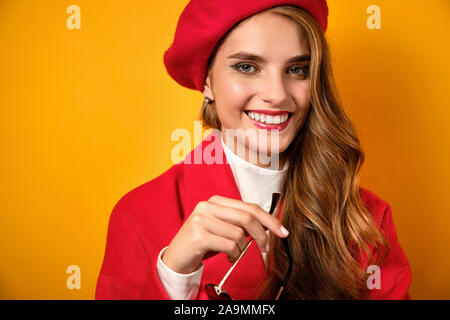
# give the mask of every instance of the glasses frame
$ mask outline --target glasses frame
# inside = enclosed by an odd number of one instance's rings
[[[229,276],[237,264],[245,254],[253,241],[252,238],[246,245],[238,258],[229,269],[218,285],[211,283],[206,283],[205,288],[206,292],[211,299],[216,300],[233,300],[226,290],[222,288],[226,281]],[[288,256],[289,265],[285,276],[281,284],[276,296],[274,300],[279,300],[288,282],[290,276],[292,272],[293,262],[288,237],[282,238],[282,242],[285,250]],[[281,193],[272,193],[272,198],[271,207],[268,213],[272,214],[275,210],[277,204],[281,196]]]

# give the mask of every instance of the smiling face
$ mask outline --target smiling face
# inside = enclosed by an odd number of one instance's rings
[[[309,48],[306,37],[301,28],[294,22],[285,17],[263,12],[247,19],[229,33],[217,51],[207,76],[204,88],[204,95],[215,100],[215,107],[222,126],[221,131],[232,129],[254,130],[259,135],[269,135],[277,130],[278,136],[278,147],[274,148],[265,144],[258,143],[258,139],[250,138],[238,142],[245,145],[246,152],[266,152],[270,154],[282,154],[294,139],[305,121],[310,107]],[[234,142],[228,141],[224,135],[226,145],[232,147]]]

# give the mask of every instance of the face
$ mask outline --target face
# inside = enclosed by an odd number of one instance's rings
[[[309,48],[306,37],[301,28],[288,18],[266,13],[261,13],[245,20],[229,33],[217,52],[209,71],[205,82],[204,95],[215,100],[215,105],[222,127],[224,142],[236,152],[236,141],[229,141],[224,134],[226,130],[237,129],[246,132],[254,131],[257,135],[249,135],[244,139],[238,139],[237,143],[243,145],[247,154],[264,152],[270,155],[282,155],[298,133],[306,118],[310,107]],[[261,139],[261,137],[277,137],[277,143],[262,143],[271,139]],[[255,164],[260,165],[259,161]]]

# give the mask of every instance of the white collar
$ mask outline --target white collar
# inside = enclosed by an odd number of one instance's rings
[[[286,162],[282,170],[274,170],[260,167],[243,159],[234,153],[225,143],[221,133],[221,141],[225,155],[234,175],[242,200],[246,202],[255,203],[261,206],[264,210],[269,211],[273,192],[280,192],[281,188],[281,183],[285,173],[288,168],[288,163]]]

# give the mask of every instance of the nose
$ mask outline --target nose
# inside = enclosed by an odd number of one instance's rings
[[[277,71],[269,72],[264,79],[264,85],[262,85],[262,91],[261,96],[263,101],[268,102],[274,105],[282,105],[288,97],[288,91],[286,85],[285,80],[282,73]]]

